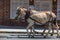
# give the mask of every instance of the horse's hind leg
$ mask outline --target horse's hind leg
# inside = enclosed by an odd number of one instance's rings
[[[49,27],[48,32],[46,35],[45,37],[44,35],[44,38],[48,37],[48,35],[51,29],[51,23],[49,23],[49,25],[48,29]]]
[[[53,37],[54,31],[54,27],[53,29],[54,25],[52,24],[51,23],[52,29],[51,37],[52,35]]]
[[[47,33],[45,37],[44,35],[44,38],[48,37],[49,31],[50,33],[51,28],[49,28],[48,33]]]
[[[59,36],[59,34],[58,31],[59,33],[58,29],[60,28],[57,28],[57,39]]]
[[[59,36],[59,27],[56,21],[55,20],[53,26],[54,24],[54,26],[57,30],[57,39]]]
[[[46,30],[46,28],[44,28],[43,32],[40,34],[43,36]]]
[[[59,27],[57,23],[56,22],[57,32],[57,39],[59,36]]]
[[[52,27],[52,31],[51,35],[52,37],[54,33],[54,29]]]
[[[58,32],[59,28],[59,27],[57,23],[52,25],[54,26],[53,27],[57,26],[56,27],[57,31],[57,39],[59,36],[59,30]],[[52,32],[51,37],[54,33],[54,28],[52,28]]]
[[[46,26],[45,24],[44,29],[41,35],[44,35],[45,32],[48,27],[48,23],[46,23]]]

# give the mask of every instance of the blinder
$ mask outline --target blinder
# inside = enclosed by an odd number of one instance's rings
[[[18,15],[22,13],[19,11],[22,11],[18,9],[16,13],[17,15],[18,13]]]
[[[16,13],[17,15],[15,18],[16,21],[18,17],[21,13],[20,11],[22,11],[18,9]]]

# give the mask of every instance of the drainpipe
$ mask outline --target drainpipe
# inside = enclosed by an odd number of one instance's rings
[[[4,10],[5,0],[1,1],[3,2],[2,6],[3,4],[3,8],[2,19],[2,25],[4,25]]]

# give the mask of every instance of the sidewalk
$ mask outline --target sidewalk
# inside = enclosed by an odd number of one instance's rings
[[[26,26],[4,26],[0,25],[0,29],[26,29]]]
[[[42,33],[43,29],[42,27],[37,27],[40,29],[35,29],[36,32],[40,32],[39,33],[37,36],[36,34],[34,38],[28,38],[27,32],[25,28],[27,27],[15,26],[1,26],[0,24],[0,40],[60,40],[60,39],[58,39],[56,38],[56,34],[53,35],[55,36],[50,36],[46,38],[42,38],[44,37],[39,34]],[[46,30],[46,34],[47,32],[49,30]],[[56,33],[56,30],[53,31]],[[59,31],[60,33],[60,30]]]
[[[21,33],[26,33],[27,31],[26,30],[26,26],[4,26],[0,25],[0,32],[10,32],[14,33],[12,32]],[[35,31],[39,32],[43,32],[44,28],[42,27],[38,27],[38,25],[36,29],[35,27]],[[58,31],[54,30],[55,33]],[[46,32],[48,31],[47,29]],[[29,29],[29,31],[30,31],[30,30]],[[60,30],[59,31],[60,33]]]
[[[4,26],[0,25],[0,32],[15,32],[20,33],[20,32],[24,33],[25,32],[26,34],[27,30],[26,32],[26,26]],[[36,29],[43,29],[42,27],[38,27],[37,25]],[[42,31],[43,30],[41,30],[41,31]]]

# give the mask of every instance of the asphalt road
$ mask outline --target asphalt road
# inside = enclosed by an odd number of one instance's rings
[[[0,29],[26,29],[27,26],[2,26],[2,25],[0,25]],[[45,27],[42,27],[38,25],[38,26],[36,25],[34,26],[36,29],[39,29],[39,28],[41,29]],[[36,26],[37,26],[37,27]]]
[[[27,38],[29,37],[25,34],[15,33],[0,33],[0,40],[60,40],[60,37],[58,38],[57,39],[55,33],[54,36],[50,36],[46,38],[44,38],[44,37],[40,35],[36,36],[33,38]],[[0,24],[0,29],[26,29],[26,27],[16,26],[1,26]],[[40,29],[43,29],[43,27],[40,27]],[[39,29],[39,27],[36,28]]]
[[[0,40],[60,40],[60,39],[35,39],[23,38],[12,38],[8,39],[4,38],[0,38]]]
[[[0,33],[0,40],[60,40],[60,36],[59,38],[56,38],[56,35],[47,37],[48,38],[43,38],[43,36],[39,35],[40,36],[36,36],[33,38],[27,38],[29,37],[25,34],[13,33]]]

